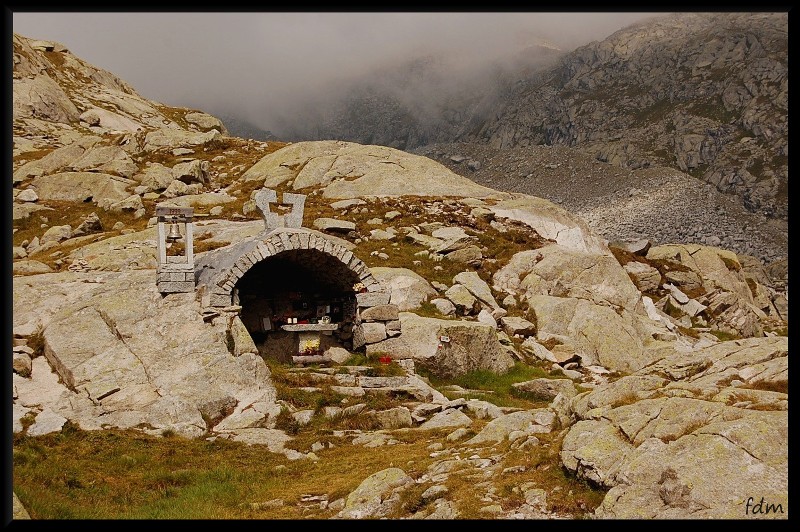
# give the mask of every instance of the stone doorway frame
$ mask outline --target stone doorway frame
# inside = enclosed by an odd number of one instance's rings
[[[303,228],[283,228],[275,229],[266,234],[239,244],[230,249],[216,250],[210,253],[213,258],[196,262],[196,277],[198,286],[206,285],[199,290],[199,295],[204,306],[224,309],[234,307],[234,291],[239,280],[256,264],[290,250],[313,250],[329,255],[340,262],[356,275],[366,291],[356,294],[357,308],[356,319],[353,329],[353,350],[359,349],[367,343],[359,314],[369,308],[389,304],[390,293],[372,274],[368,266],[349,250],[318,232]],[[384,334],[370,335],[374,343],[386,338],[386,323],[382,323]],[[399,322],[391,324],[393,328],[399,332]],[[205,269],[214,264],[213,268]]]

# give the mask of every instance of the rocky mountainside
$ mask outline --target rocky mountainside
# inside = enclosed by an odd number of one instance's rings
[[[341,139],[364,144],[374,144],[406,149],[437,142],[451,142],[480,127],[499,104],[502,96],[520,76],[530,76],[555,62],[562,52],[551,43],[530,37],[520,43],[518,49],[510,53],[484,60],[442,53],[435,53],[371,71],[355,82],[343,82],[340,87],[331,87],[324,103],[312,107],[317,114],[301,114],[277,128],[287,140]]]
[[[230,137],[217,118],[195,110],[169,107],[144,99],[121,80],[74,57],[60,44],[14,36],[14,70],[12,426],[17,447],[52,433],[129,429],[138,433],[254,445],[282,461],[271,474],[296,473],[293,463],[325,464],[329,459],[346,471],[362,448],[390,451],[369,454],[369,471],[333,490],[323,481],[284,506],[270,496],[225,510],[292,512],[304,518],[740,518],[746,498],[756,495],[781,506],[780,518],[788,504],[788,290],[753,258],[725,249],[721,242],[609,243],[581,218],[545,198],[480,185],[431,158],[388,147],[331,140],[289,143]],[[353,318],[342,322],[341,344],[327,349],[307,368],[278,361],[245,321],[252,304],[239,277],[284,283],[268,267],[291,257],[319,283],[351,285],[345,276],[355,272]],[[163,294],[158,288],[155,206],[194,207],[195,292]],[[34,468],[35,474],[15,477],[15,493],[34,518],[52,518],[46,505],[32,504],[61,480],[48,481],[36,467],[48,453],[17,454],[14,467]],[[264,189],[306,196],[301,228],[272,230],[259,207]],[[507,392],[464,389],[452,380],[473,374],[512,375],[523,372]],[[105,481],[93,496],[104,497],[115,488]],[[599,208],[586,214],[608,221],[613,216]],[[569,165],[554,146],[556,169]],[[89,486],[72,478],[66,488]],[[227,294],[223,307],[210,298]],[[655,193],[643,183],[642,196]]]
[[[675,167],[713,185],[719,190],[737,195],[749,210],[785,219],[788,215],[788,13],[685,13],[649,20],[619,31],[606,39],[580,48],[562,58],[559,65],[544,76],[546,80],[532,79],[517,84],[473,137],[497,147],[527,146],[542,144],[579,147],[597,158],[629,169],[659,165]]]
[[[261,141],[275,141],[279,140],[271,131],[265,130],[251,123],[229,114],[224,114],[219,116],[221,121],[224,123],[229,132],[232,136]]]
[[[574,147],[597,159],[629,170],[661,166],[677,169],[714,186],[718,191],[733,195],[749,211],[770,218],[788,219],[788,15],[784,13],[685,13],[649,19],[566,54],[540,44],[519,52],[516,61],[498,62],[461,80],[442,58],[425,58],[394,69],[391,74],[375,72],[327,108],[324,116],[305,116],[303,129],[293,129],[298,139],[338,139],[418,150],[433,143],[478,142],[497,149],[530,148],[541,145]],[[509,189],[521,190],[520,177],[498,171],[490,180],[508,183]],[[692,210],[697,214],[706,208],[698,201]],[[532,155],[527,162],[541,166]],[[689,181],[688,195],[696,189]],[[627,186],[636,189],[635,178]],[[684,236],[678,231],[671,238]]]
[[[775,278],[787,283],[788,237],[788,224],[786,220],[768,218],[748,210],[734,197],[721,192],[709,183],[699,184],[695,178],[677,169],[659,166],[636,169],[624,168],[601,161],[577,149],[559,145],[498,148],[475,142],[458,142],[431,145],[412,150],[440,162],[455,172],[469,177],[476,182],[503,191],[526,193],[548,199],[580,216],[597,232],[610,241],[647,239],[658,245],[676,241],[720,246],[743,255],[754,256],[774,272]]]

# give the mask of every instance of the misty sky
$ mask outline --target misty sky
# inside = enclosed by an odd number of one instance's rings
[[[480,61],[498,54],[535,37],[544,38],[565,51],[606,37],[619,29],[656,13],[567,13],[535,12],[513,13],[209,13],[34,13],[14,12],[13,31],[32,38],[58,41],[79,57],[122,78],[144,96],[166,104],[196,108],[215,114],[231,114],[247,119],[268,130],[271,109],[288,109],[324,92],[334,81],[358,77],[364,71],[414,55],[438,51],[454,53],[464,60]]]

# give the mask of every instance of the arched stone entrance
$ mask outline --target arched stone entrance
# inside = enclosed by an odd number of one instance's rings
[[[340,345],[349,349],[359,349],[367,343],[379,342],[391,334],[399,334],[399,323],[394,312],[373,312],[372,316],[388,316],[394,319],[369,319],[368,333],[365,337],[361,314],[368,308],[389,305],[390,294],[372,275],[368,267],[348,249],[316,231],[303,228],[279,228],[254,239],[210,252],[197,261],[195,273],[197,283],[204,305],[220,308],[241,307],[241,320],[263,353],[286,361],[296,345],[300,355],[304,339],[313,344],[314,339],[320,339],[318,351],[330,345]]]

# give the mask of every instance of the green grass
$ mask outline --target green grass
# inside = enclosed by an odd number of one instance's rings
[[[528,394],[519,391],[512,387],[512,384],[539,378],[556,378],[564,376],[548,372],[541,368],[521,362],[517,362],[508,372],[501,374],[486,370],[477,370],[452,379],[446,379],[438,377],[422,368],[418,368],[418,373],[426,377],[432,386],[438,389],[454,384],[466,389],[485,391],[489,393],[470,393],[466,398],[475,398],[487,401],[500,406],[510,406],[522,408],[534,408],[544,406],[547,402],[543,402]],[[450,398],[465,397],[447,392],[442,392]]]
[[[152,437],[132,430],[82,431],[69,425],[62,433],[33,437],[15,435],[13,443],[13,488],[33,519],[326,519],[334,516],[336,511],[298,505],[302,494],[326,494],[330,502],[348,495],[368,476],[387,467],[401,467],[413,478],[419,478],[436,459],[427,448],[432,441],[443,441],[448,431],[397,431],[392,436],[400,442],[391,448],[369,448],[349,445],[348,441],[323,432],[306,438],[335,444],[317,453],[321,460],[289,460],[282,455],[268,452],[265,447],[223,440],[212,440]],[[559,466],[560,434],[538,434],[541,446],[523,451],[508,449],[508,442],[502,445],[505,466],[523,465],[525,469],[493,478],[504,509],[517,508],[523,501],[514,487],[525,483],[548,490],[547,509],[582,517],[595,510],[606,492],[574,477]],[[463,470],[467,474],[454,473],[444,482],[450,491],[447,497],[459,507],[459,519],[486,518],[478,509],[487,503],[479,501],[470,469]],[[419,496],[427,485],[411,487],[403,493],[403,509],[389,517],[401,517],[423,506]],[[276,499],[284,500],[284,506],[269,509],[259,503]]]
[[[721,341],[737,340],[741,338],[741,336],[737,334],[733,334],[725,331],[713,329],[708,332],[716,337]]]
[[[429,442],[410,437],[389,454],[335,440],[336,447],[324,451],[325,461],[304,460],[290,461],[280,454],[270,453],[263,447],[222,440],[211,441],[150,436],[134,431],[107,430],[86,432],[69,428],[61,433],[35,437],[15,435],[13,459],[15,491],[33,519],[270,519],[329,518],[335,513],[315,508],[307,513],[296,504],[303,493],[326,493],[331,501],[352,491],[366,476],[387,467],[401,455],[403,467],[408,460],[415,460],[414,468],[406,466],[407,472],[418,476],[431,461],[426,448]],[[268,501],[277,498],[285,499],[286,507],[252,510],[248,503]]]

